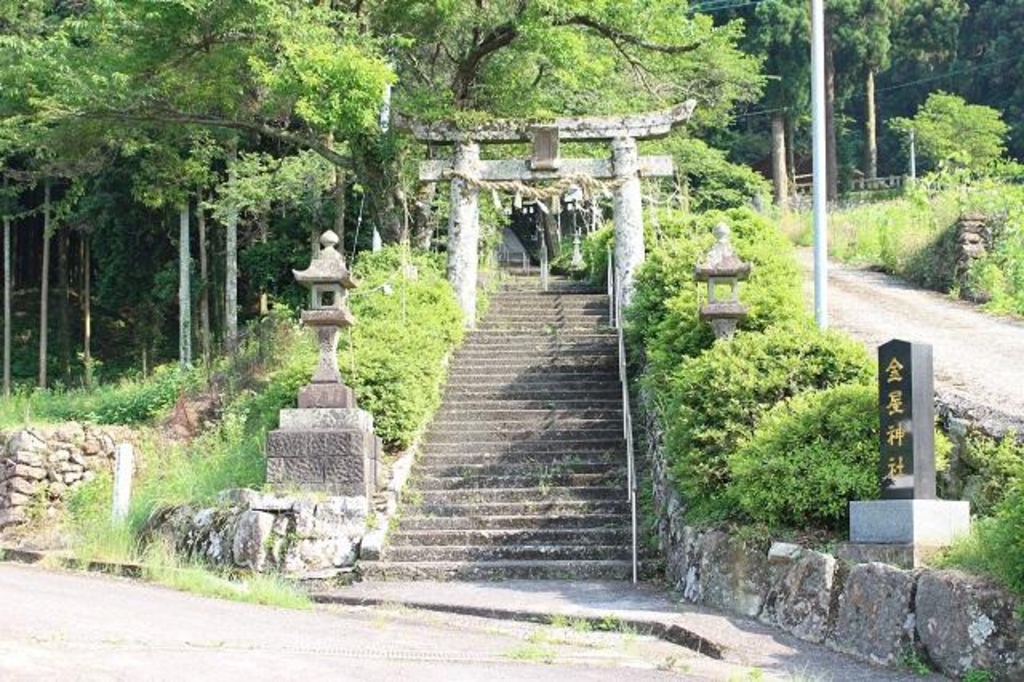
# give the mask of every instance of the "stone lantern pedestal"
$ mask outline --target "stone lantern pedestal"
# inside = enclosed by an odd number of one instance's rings
[[[316,329],[319,348],[319,362],[310,383],[299,389],[297,409],[285,409],[280,411],[280,428],[269,433],[266,444],[268,484],[282,488],[321,492],[338,496],[371,496],[377,478],[382,447],[380,439],[375,436],[372,415],[358,408],[352,389],[343,383],[337,363],[338,338],[341,329],[355,324],[355,318],[345,305],[348,290],[357,285],[345,266],[342,256],[334,249],[339,239],[329,230],[321,238],[322,250],[306,270],[294,272],[297,281],[311,287],[313,307],[302,313],[302,322]]]

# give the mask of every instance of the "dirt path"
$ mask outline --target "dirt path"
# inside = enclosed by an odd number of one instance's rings
[[[982,425],[989,432],[999,434],[1011,429],[1024,434],[1024,323],[985,314],[973,306],[936,293],[915,288],[900,280],[880,273],[831,262],[829,266],[829,322],[831,327],[846,332],[865,343],[873,353],[878,345],[894,338],[932,344],[936,389],[939,401]],[[808,304],[813,307],[813,257],[810,249],[800,249],[799,258],[806,271],[805,291]]]

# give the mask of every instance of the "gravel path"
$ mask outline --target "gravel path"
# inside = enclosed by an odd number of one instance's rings
[[[893,338],[932,344],[936,391],[940,403],[948,406],[960,416],[968,417],[989,432],[997,435],[1011,429],[1024,434],[1024,323],[983,313],[976,307],[934,292],[918,289],[900,280],[881,273],[829,262],[829,322],[831,327],[843,331],[860,340],[874,353],[877,346]],[[800,249],[799,258],[806,271],[805,290],[808,303],[813,309],[813,256],[810,249]]]

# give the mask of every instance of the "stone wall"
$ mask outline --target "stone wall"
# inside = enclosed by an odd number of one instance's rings
[[[149,530],[150,536],[164,539],[179,555],[214,565],[247,569],[259,572],[274,571],[300,578],[324,578],[353,566],[359,554],[360,543],[367,529],[368,501],[365,496],[333,497],[309,493],[292,495],[263,493],[246,489],[223,491],[216,506],[202,508],[184,506],[166,510],[154,519]]]
[[[972,670],[987,670],[998,680],[1024,680],[1024,600],[980,578],[951,571],[927,570],[907,571],[882,563],[847,564],[831,555],[784,543],[774,543],[767,552],[720,531],[695,528],[684,524],[685,505],[668,478],[659,428],[650,420],[644,425],[654,480],[654,496],[660,547],[666,560],[666,577],[689,601],[761,621],[804,640],[883,665],[898,664],[908,651],[915,651],[945,674],[959,678]]]
[[[125,427],[82,425],[75,422],[48,427],[34,427],[0,433],[0,529],[25,522],[35,514],[53,516],[71,491],[80,484],[91,480],[101,471],[112,471],[117,444],[124,442],[135,443],[136,435]]]

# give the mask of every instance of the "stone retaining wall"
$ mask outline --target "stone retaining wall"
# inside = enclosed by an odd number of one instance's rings
[[[883,665],[897,665],[908,651],[915,651],[945,674],[959,678],[971,671],[988,671],[997,680],[1024,680],[1024,600],[984,579],[952,571],[926,570],[907,571],[882,563],[849,564],[827,554],[784,543],[774,543],[767,552],[720,531],[694,528],[683,523],[684,503],[669,480],[658,426],[648,418],[645,428],[654,481],[654,496],[659,540],[669,582],[683,593],[686,600],[761,621],[804,640]]]
[[[276,495],[238,488],[221,493],[218,505],[204,508],[184,506],[166,510],[151,522],[150,535],[164,539],[179,555],[216,565],[260,571],[274,571],[300,578],[322,578],[354,566],[366,527],[369,508],[366,496],[332,497],[310,493],[291,495]]]
[[[112,470],[117,444],[124,442],[135,443],[135,433],[125,427],[82,425],[75,422],[47,427],[34,427],[0,433],[0,529],[26,522],[34,514],[53,516],[71,491],[82,483],[94,479],[98,472]]]

